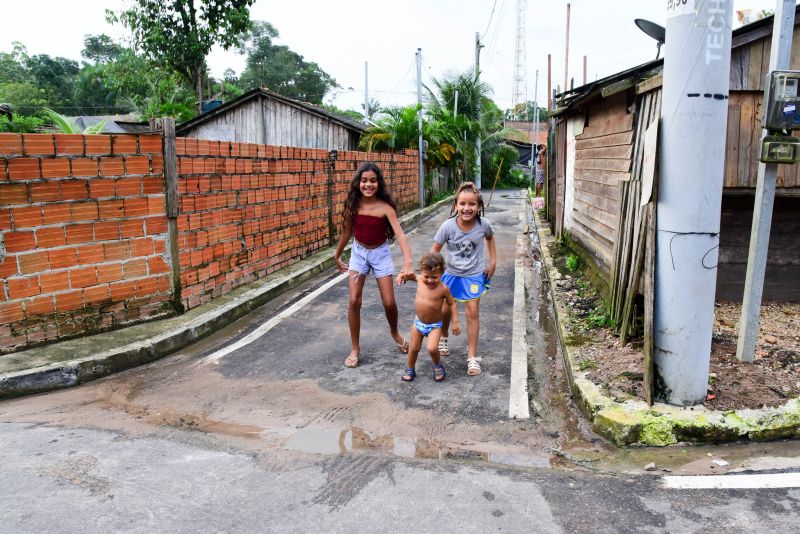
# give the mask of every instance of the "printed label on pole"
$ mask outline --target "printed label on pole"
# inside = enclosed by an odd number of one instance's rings
[[[667,18],[684,15],[695,13],[695,0],[667,0]]]

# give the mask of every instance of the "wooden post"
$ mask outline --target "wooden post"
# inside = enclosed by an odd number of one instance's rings
[[[552,74],[551,69],[551,54],[547,54],[547,91],[548,113],[552,112],[552,103],[553,105],[552,96],[552,90],[551,83],[552,85],[551,74]]]
[[[335,245],[335,239],[336,229],[334,221],[333,192],[333,180],[335,164],[338,156],[338,150],[331,150],[328,155],[327,182],[327,202],[328,220],[329,242],[330,246]]]
[[[569,77],[568,74],[569,69],[568,65],[569,53],[569,37],[570,15],[570,3],[567,3],[566,10],[566,29],[565,52],[565,62],[564,85],[564,91],[567,91]]]
[[[165,196],[165,205],[168,224],[168,247],[170,260],[172,299],[173,307],[181,314],[184,310],[181,294],[182,287],[180,277],[180,250],[178,244],[177,218],[179,213],[179,204],[176,144],[175,119],[167,117],[157,120],[156,127],[162,131],[164,162]]]
[[[652,406],[654,399],[654,358],[653,327],[654,293],[656,221],[655,201],[651,200],[646,207],[646,220],[645,255],[643,275],[644,279],[644,326],[643,330],[644,346],[644,373],[643,385],[645,401]]]

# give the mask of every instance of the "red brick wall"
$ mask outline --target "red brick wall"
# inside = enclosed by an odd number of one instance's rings
[[[21,349],[36,343],[106,329],[174,311],[170,275],[162,142],[160,135],[30,135],[0,134],[0,352]],[[417,206],[417,151],[394,153],[339,152],[332,163],[329,151],[180,138],[176,140],[179,208],[177,227],[182,305],[189,309],[297,261],[336,242],[341,225],[341,211],[354,172],[362,161],[376,161],[381,167],[401,213]],[[332,201],[327,200],[330,180]]]
[[[233,289],[300,260],[333,242],[328,223],[329,209],[328,203],[329,153],[325,150],[284,147],[178,138],[177,143],[180,207],[178,223],[181,275],[181,300],[187,309],[197,306]],[[404,212],[417,204],[417,152],[406,154],[382,154],[359,152],[340,152],[332,170],[334,224],[340,226],[340,212],[356,167],[363,161],[374,160],[383,168],[388,183],[398,197],[398,208]]]
[[[164,209],[162,143],[159,135],[96,135],[0,134],[0,315],[0,347],[7,349],[82,333],[98,331],[163,313],[169,309],[170,292],[169,269],[165,254],[167,227]]]

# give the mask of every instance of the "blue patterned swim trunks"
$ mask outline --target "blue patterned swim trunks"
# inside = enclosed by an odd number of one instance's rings
[[[443,326],[443,322],[441,321],[429,324],[421,322],[418,318],[415,317],[414,324],[415,328],[424,336],[426,336],[432,331],[437,328],[441,328]]]

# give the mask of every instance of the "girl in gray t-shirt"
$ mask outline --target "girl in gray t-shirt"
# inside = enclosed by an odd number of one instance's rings
[[[482,216],[484,206],[482,197],[476,186],[471,182],[465,182],[456,192],[451,212],[457,215],[444,222],[436,233],[431,251],[438,252],[445,248],[446,269],[441,281],[449,287],[456,302],[465,302],[468,346],[467,371],[468,376],[478,376],[481,371],[477,351],[479,327],[479,309],[480,299],[490,286],[490,280],[496,269],[496,250],[493,230],[490,222]],[[450,309],[442,308],[443,321],[442,336],[439,345],[441,355],[449,355],[448,338],[450,319]],[[484,240],[489,257],[487,264],[484,254]]]

